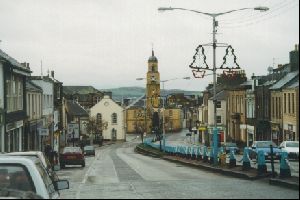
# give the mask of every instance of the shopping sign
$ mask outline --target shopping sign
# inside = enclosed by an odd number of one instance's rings
[[[45,128],[39,128],[38,131],[40,136],[49,136],[49,129]]]
[[[69,139],[73,138],[73,137],[77,139],[79,139],[79,124],[75,123],[69,123],[68,126],[68,137]],[[74,133],[74,136],[73,135]]]

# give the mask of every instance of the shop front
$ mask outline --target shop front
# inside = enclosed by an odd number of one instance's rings
[[[284,131],[283,129],[283,140],[286,141],[295,141],[296,139],[296,126],[293,124],[284,124],[283,127]]]
[[[4,144],[4,151],[7,152],[15,152],[22,151],[23,149],[23,133],[24,125],[23,120],[12,123],[8,123],[6,126],[6,131],[4,139],[4,141],[7,141]]]
[[[280,130],[280,124],[276,123],[272,123],[271,126],[271,139],[275,144],[279,145],[283,140],[283,138],[281,134],[280,135],[281,130],[280,132],[281,128]]]

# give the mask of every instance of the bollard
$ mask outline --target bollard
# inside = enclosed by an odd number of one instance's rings
[[[249,156],[249,150],[246,146],[244,149],[243,160],[243,165],[242,170],[249,170],[251,167]]]
[[[208,147],[204,146],[203,153],[203,160],[204,162],[208,162],[208,153],[207,148]]]
[[[208,163],[213,164],[214,164],[214,156],[213,149],[211,149],[210,154],[210,162]]]
[[[190,159],[190,154],[191,156],[190,152],[191,148],[189,147],[187,147],[187,151],[186,156],[187,154],[186,158],[189,159]]]
[[[236,159],[234,153],[234,148],[230,148],[230,152],[229,167],[231,168],[236,167]]]
[[[291,173],[290,166],[288,160],[288,154],[287,152],[283,152],[281,153],[280,168],[280,178],[284,178],[291,177]]]
[[[198,147],[197,150],[197,160],[200,161],[202,159],[201,154],[201,147]]]
[[[265,159],[264,151],[260,150],[259,152],[258,150],[257,160],[258,168],[257,166],[258,174],[258,175],[262,175],[266,173],[267,173],[267,168],[266,164]]]
[[[225,167],[226,165],[226,153],[222,152],[224,153],[220,153],[219,158],[219,162],[220,166]]]
[[[193,145],[192,149],[192,153],[191,154],[192,160],[196,160],[196,158],[195,147]]]

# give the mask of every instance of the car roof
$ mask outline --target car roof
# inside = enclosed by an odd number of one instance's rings
[[[41,161],[37,158],[33,157],[29,157],[15,156],[10,156],[6,154],[7,155],[4,155],[0,156],[0,164],[5,163],[9,164],[12,163],[20,164],[25,163],[33,163],[31,162],[35,163],[35,164],[40,162]]]
[[[38,151],[29,151],[27,152],[16,152],[6,153],[9,155],[42,155],[42,152]]]

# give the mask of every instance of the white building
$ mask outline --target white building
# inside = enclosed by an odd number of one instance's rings
[[[97,119],[101,119],[103,124],[104,123],[108,123],[102,134],[104,140],[125,140],[125,128],[124,113],[124,109],[110,98],[109,96],[105,95],[103,99],[101,101],[91,108],[90,113],[90,117],[94,117]]]
[[[216,94],[217,105],[217,127],[218,127],[221,139],[221,142],[226,142],[227,128],[226,124],[227,120],[227,110],[226,91],[222,91]],[[212,129],[214,126],[214,107],[213,98],[210,98],[208,101],[208,126],[211,135],[213,134]]]
[[[43,127],[40,131],[40,135],[41,135],[40,141],[42,141],[42,145],[41,149],[43,149],[43,145],[46,143],[50,144],[53,148],[54,140],[53,134],[54,132],[54,83],[52,79],[48,77],[33,76],[29,78],[33,83],[41,88],[43,92],[42,97],[42,109]]]

